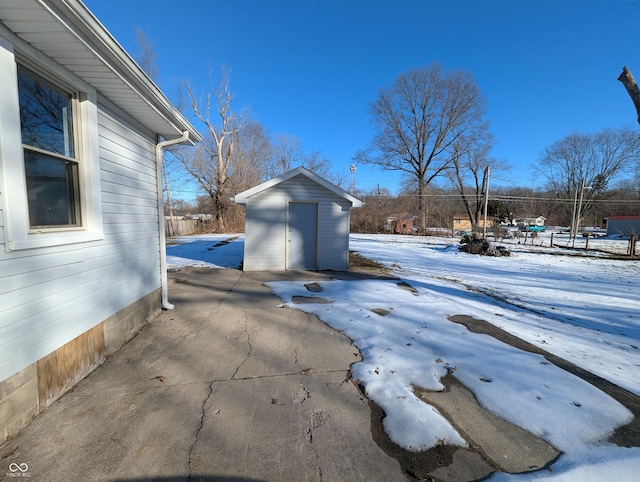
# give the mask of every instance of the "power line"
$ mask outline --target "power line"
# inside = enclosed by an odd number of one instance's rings
[[[505,196],[499,195],[497,196],[490,196],[490,200],[512,201],[516,201],[520,200],[525,201],[536,201],[559,202],[563,202],[574,203],[574,198],[563,198],[541,197],[512,196]],[[640,199],[636,198],[637,199],[596,199],[586,200],[583,202],[600,203],[640,203]]]
[[[489,195],[489,200],[510,201],[532,201],[555,202],[561,202],[574,203],[574,198],[563,198],[526,196]],[[457,193],[453,194],[443,194],[400,194],[395,197],[418,197],[420,196],[430,198],[460,198],[461,194]],[[605,199],[587,200],[583,202],[598,203],[640,203],[640,198],[634,199]],[[471,194],[466,194],[467,197],[476,197],[478,194],[473,193]]]

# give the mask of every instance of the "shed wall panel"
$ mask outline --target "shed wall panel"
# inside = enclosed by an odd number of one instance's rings
[[[160,246],[156,192],[155,138],[141,135],[119,121],[116,115],[100,108],[98,118],[104,238],[99,241],[9,252],[0,243],[0,381],[5,379],[64,345],[109,317],[160,287]]]
[[[333,270],[342,271],[348,269],[348,253],[350,221],[349,209],[342,206],[334,202],[323,202],[321,205],[321,217],[324,221],[321,225],[320,234],[319,251],[319,270]]]
[[[247,205],[245,229],[245,253],[243,270],[259,270],[284,269],[285,263],[285,203],[281,200],[277,200],[269,205],[267,203],[257,206],[252,203]]]

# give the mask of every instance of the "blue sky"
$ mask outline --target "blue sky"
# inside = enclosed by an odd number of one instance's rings
[[[293,135],[302,140],[305,151],[320,150],[347,179],[353,155],[373,138],[367,106],[375,100],[379,88],[392,85],[397,76],[411,68],[439,61],[445,68],[471,71],[487,102],[487,116],[497,143],[492,155],[511,164],[511,172],[491,177],[494,184],[529,186],[541,185],[532,168],[543,149],[572,132],[585,133],[626,126],[637,127],[635,110],[622,84],[616,80],[624,64],[640,79],[640,1],[634,0],[392,0],[182,0],[84,0],[88,7],[129,53],[136,51],[136,26],[146,35],[157,52],[161,87],[171,99],[186,79],[203,93],[209,86],[208,70],[213,67],[215,76],[223,65],[231,69],[231,89],[235,95],[235,110],[247,109],[274,135]],[[360,191],[384,186],[395,192],[399,176],[358,164],[356,178]]]

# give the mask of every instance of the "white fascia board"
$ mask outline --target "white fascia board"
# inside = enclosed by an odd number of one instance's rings
[[[67,30],[107,67],[112,71],[132,90],[160,117],[173,127],[176,137],[180,137],[184,131],[188,131],[190,142],[199,142],[203,140],[203,136],[199,132],[171,103],[157,86],[82,2],[75,0],[39,0],[40,4],[49,11],[56,20],[65,26]],[[166,137],[169,133],[159,133]]]

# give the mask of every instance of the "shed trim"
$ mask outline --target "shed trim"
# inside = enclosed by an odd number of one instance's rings
[[[238,204],[246,205],[247,199],[253,196],[290,179],[298,175],[303,175],[335,194],[351,202],[352,207],[362,207],[362,201],[352,196],[342,189],[303,167],[300,166],[295,168],[258,185],[234,196],[233,201]]]

